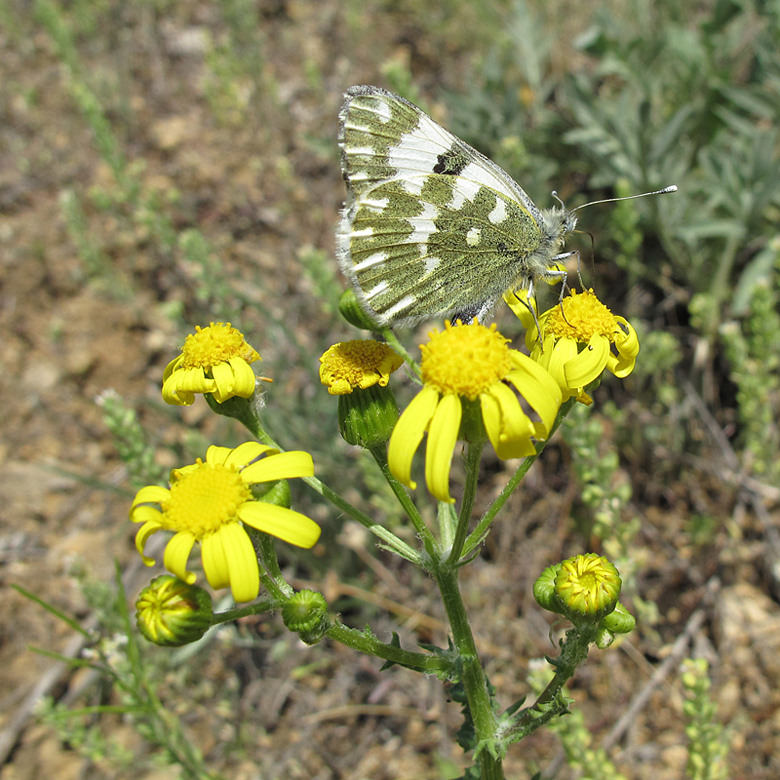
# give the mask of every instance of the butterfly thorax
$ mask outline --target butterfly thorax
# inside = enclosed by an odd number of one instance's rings
[[[519,261],[520,281],[519,287],[532,287],[536,280],[554,281],[562,278],[559,262],[566,254],[562,252],[566,237],[575,229],[577,217],[563,207],[559,206],[539,211],[535,214],[539,232],[537,246]]]

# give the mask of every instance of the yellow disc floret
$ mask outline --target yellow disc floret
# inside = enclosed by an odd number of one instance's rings
[[[236,521],[238,508],[246,501],[252,498],[251,490],[243,481],[239,469],[233,465],[229,467],[219,464],[207,464],[198,459],[195,464],[198,468],[186,472],[182,477],[179,472],[174,471],[171,486],[171,500],[162,507],[166,528],[174,531],[189,530],[197,539],[219,530],[224,524]]]
[[[345,395],[351,393],[356,389],[366,389],[377,384],[382,387],[387,385],[391,374],[403,364],[403,360],[388,344],[368,339],[347,341],[333,345],[320,358],[320,378],[322,383],[328,387],[328,392],[333,395]]]
[[[447,321],[444,332],[431,332],[429,344],[421,345],[422,357],[421,365],[423,381],[443,395],[454,393],[473,401],[498,381],[503,380],[513,367],[510,349],[507,345],[509,341],[498,332],[494,323],[490,328],[475,323],[454,327]]]
[[[571,295],[563,299],[560,304],[549,311],[545,324],[545,333],[550,333],[560,338],[569,338],[579,342],[589,342],[594,335],[599,334],[614,343],[616,332],[621,332],[611,311],[590,290],[578,295],[575,290]]]

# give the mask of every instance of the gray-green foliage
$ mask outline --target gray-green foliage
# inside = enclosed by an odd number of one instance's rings
[[[139,489],[146,484],[163,484],[165,475],[164,470],[154,462],[154,450],[149,441],[149,435],[140,423],[136,411],[127,405],[123,399],[113,390],[107,390],[97,398],[97,403],[102,407],[104,423],[110,431],[119,455],[128,470],[128,481],[132,488]]]
[[[731,379],[736,385],[744,466],[749,472],[774,483],[780,478],[780,429],[777,424],[780,407],[780,313],[780,241],[776,239],[756,260],[768,256],[775,261],[769,276],[760,278],[754,283],[746,317],[742,321],[732,320],[721,324],[720,333],[731,367]]]
[[[567,764],[579,772],[578,777],[582,780],[627,780],[625,776],[619,772],[603,748],[594,746],[592,734],[586,725],[581,709],[572,709],[567,714],[551,721],[548,726],[558,737],[564,750]],[[529,682],[534,692],[538,693],[542,691],[552,677],[549,667],[539,659],[533,659],[529,664]]]
[[[572,410],[562,425],[563,433],[572,451],[573,467],[581,489],[581,499],[588,512],[588,532],[602,541],[604,552],[616,566],[623,581],[623,593],[629,597],[641,622],[647,627],[658,621],[658,610],[655,604],[641,598],[637,590],[636,573],[646,562],[647,552],[634,540],[641,527],[641,520],[633,513],[631,505],[632,489],[627,479],[620,473],[618,453],[605,435],[605,422],[597,416],[591,414],[589,409],[578,404]]]
[[[581,10],[581,32],[571,43],[551,39],[553,8],[519,1],[507,5],[490,54],[475,61],[465,96],[451,100],[452,127],[480,149],[497,157],[543,207],[546,187],[553,186],[576,206],[575,193],[586,188],[595,195],[640,193],[674,183],[681,189],[673,195],[592,208],[581,214],[580,224],[594,230],[608,219],[611,224],[597,233],[596,257],[625,272],[617,287],[604,290],[604,280],[594,279],[592,286],[644,333],[652,330],[638,320],[665,320],[697,331],[677,347],[678,356],[698,346],[700,359],[658,371],[644,334],[637,372],[642,372],[644,396],[657,406],[645,429],[647,439],[664,442],[675,453],[686,445],[686,427],[667,419],[684,405],[679,383],[668,379],[687,371],[697,389],[696,373],[703,374],[704,402],[713,402],[719,381],[727,379],[738,386],[738,414],[743,426],[742,443],[758,473],[769,473],[766,465],[777,450],[777,370],[771,365],[754,365],[770,353],[757,350],[758,331],[774,332],[776,301],[771,247],[780,217],[780,3],[754,0],[716,0],[704,9],[667,0],[601,4]],[[555,66],[556,48],[569,45],[579,52],[565,72]],[[716,377],[721,350],[726,351],[732,374]],[[515,159],[501,159],[501,138],[510,140]],[[642,305],[655,299],[655,310]],[[617,301],[628,290],[629,300]]]
[[[780,118],[780,6],[776,3],[718,1],[712,4],[709,14],[678,3],[637,1],[623,5],[599,4],[574,46],[589,58],[587,64],[557,76],[552,66],[554,45],[540,10],[523,1],[511,4],[490,54],[476,66],[466,97],[452,102],[453,128],[492,154],[499,148],[498,138],[520,137],[530,152],[527,171],[511,170],[530,191],[544,176],[561,189],[575,172],[592,188],[611,187],[621,179],[634,194],[674,183],[681,187],[677,196],[644,201],[645,225],[660,238],[677,279],[723,300],[749,264],[750,247],[767,241],[780,212],[780,160],[778,126]],[[659,268],[646,263],[643,275],[654,281]]]
[[[725,780],[730,776],[727,761],[729,750],[729,744],[723,726],[718,722],[715,704],[710,695],[711,682],[709,676],[709,666],[704,658],[684,660],[682,667],[682,680],[685,696],[683,708],[686,719],[686,731],[689,741],[689,755],[686,767],[688,777],[692,780]]]

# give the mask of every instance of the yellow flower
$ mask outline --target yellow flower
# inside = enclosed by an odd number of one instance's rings
[[[313,520],[290,509],[254,499],[250,485],[295,477],[313,476],[313,463],[310,454],[299,451],[281,453],[257,442],[247,442],[234,449],[212,446],[208,449],[205,463],[198,459],[197,463],[172,471],[170,489],[154,486],[143,487],[136,495],[130,513],[131,521],[143,524],[136,536],[136,546],[146,565],[151,566],[155,561],[142,553],[149,537],[161,529],[176,532],[165,548],[164,561],[166,569],[191,585],[196,580],[195,574],[186,570],[187,561],[195,541],[201,543],[203,568],[210,585],[216,589],[230,586],[236,602],[252,601],[259,593],[258,561],[250,538],[243,525],[247,525],[297,546],[310,548],[317,542],[321,530]]]
[[[476,404],[487,435],[500,459],[506,459],[532,455],[536,452],[532,439],[545,439],[551,430],[561,402],[561,392],[553,378],[532,359],[506,346],[508,341],[496,330],[496,326],[487,327],[475,322],[453,328],[448,321],[444,332],[431,331],[429,344],[421,346],[423,387],[401,416],[393,431],[388,450],[388,461],[391,472],[403,483],[412,488],[417,486],[411,478],[412,458],[427,430],[428,434],[425,473],[426,483],[430,492],[440,501],[453,502],[449,494],[449,472],[455,445],[460,431],[464,403]],[[523,409],[517,391],[540,418],[533,422]]]
[[[189,405],[193,403],[195,393],[212,393],[217,402],[222,403],[235,395],[248,399],[255,390],[256,377],[249,364],[261,359],[257,351],[247,344],[242,333],[227,323],[212,323],[207,328],[196,327],[196,333],[187,336],[180,356],[169,363],[164,372],[162,394],[165,401],[173,405]]]
[[[541,337],[528,306],[533,306],[521,292],[505,299],[527,328],[526,345],[534,359],[556,379],[566,399],[573,397],[585,404],[593,402],[583,389],[599,377],[605,368],[619,378],[629,375],[633,370],[639,350],[639,341],[635,330],[625,318],[613,315],[591,290],[578,294],[574,291],[560,303],[539,316],[538,321]]]
[[[365,389],[377,384],[383,388],[388,384],[389,376],[403,364],[403,360],[389,345],[373,340],[354,340],[336,344],[328,349],[320,358],[320,377],[322,384],[326,385],[331,395],[345,395],[351,393],[356,389]]]

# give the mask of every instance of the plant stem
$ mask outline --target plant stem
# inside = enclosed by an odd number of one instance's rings
[[[479,657],[457,580],[459,570],[443,562],[434,571],[451,627],[453,639],[462,668],[462,680],[477,739],[477,747],[475,757],[481,767],[483,780],[503,780],[502,760],[492,751],[496,734],[497,724],[487,681]]]
[[[425,524],[419,511],[409,495],[404,485],[400,483],[390,471],[387,459],[386,446],[368,448],[371,453],[402,508],[406,513],[422,541],[429,557],[433,557],[436,553],[436,543],[430,530]]]
[[[468,443],[463,455],[466,480],[459,513],[455,537],[447,561],[447,565],[455,565],[460,558],[467,535],[470,520],[476,496],[479,478],[479,466],[481,455],[484,445],[484,440],[477,443]]]
[[[405,650],[397,646],[381,642],[372,634],[367,631],[359,631],[336,622],[325,632],[326,636],[356,650],[417,671],[436,674],[440,676],[446,676],[452,665],[452,660],[440,655],[416,652]]]

